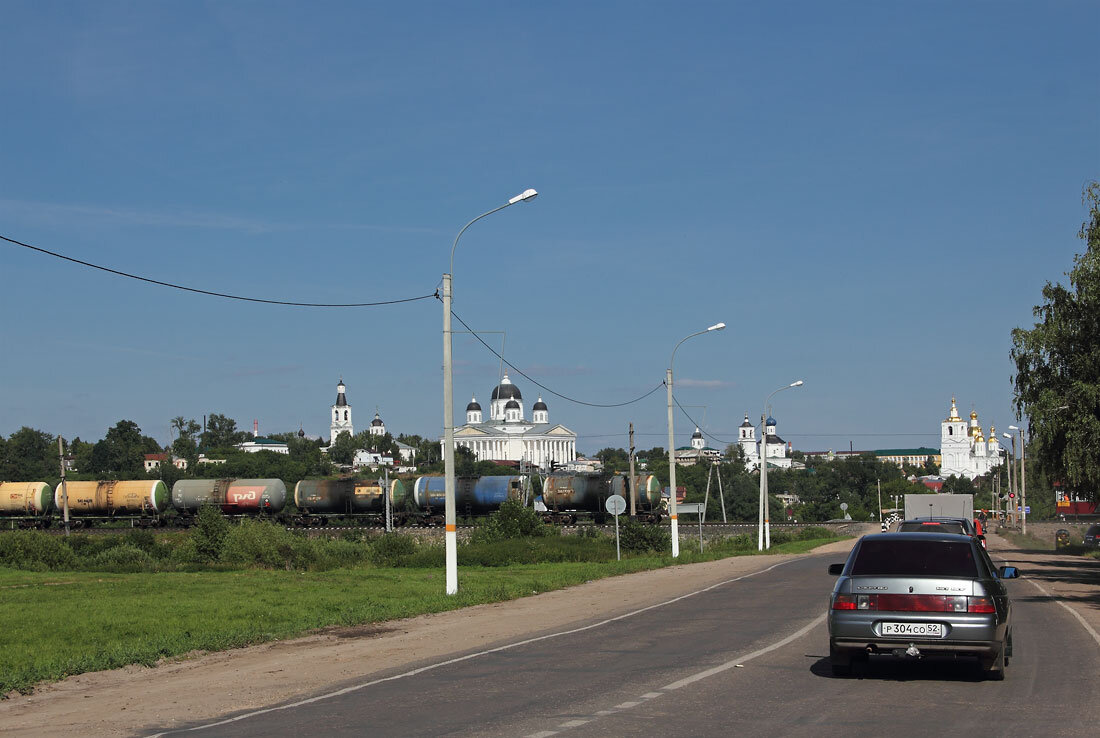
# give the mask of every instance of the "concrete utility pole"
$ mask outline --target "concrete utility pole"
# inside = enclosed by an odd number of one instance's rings
[[[58,440],[60,467],[60,484],[62,492],[63,514],[64,527],[66,536],[70,535],[69,512],[65,474],[66,471],[65,466],[63,440],[59,435]]]
[[[767,478],[767,437],[766,416],[770,400],[776,393],[787,389],[799,387],[804,384],[803,380],[798,380],[788,385],[775,390],[765,399],[764,410],[761,417],[761,435],[762,433],[760,460],[760,496],[758,510],[758,550],[770,549],[770,517]]]
[[[635,455],[634,432],[632,421],[629,425],[629,489],[630,515],[633,519],[636,515],[636,494],[635,471]]]

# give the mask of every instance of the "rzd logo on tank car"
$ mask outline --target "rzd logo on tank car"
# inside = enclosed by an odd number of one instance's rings
[[[237,491],[233,492],[229,495],[229,499],[233,502],[252,501],[258,499],[259,493],[253,489],[248,491]]]

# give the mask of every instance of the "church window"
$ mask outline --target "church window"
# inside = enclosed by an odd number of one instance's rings
[[[949,426],[948,431],[949,436],[952,435],[953,435],[953,428]]]
[[[344,420],[346,421],[348,418],[348,411],[345,411],[344,414]]]

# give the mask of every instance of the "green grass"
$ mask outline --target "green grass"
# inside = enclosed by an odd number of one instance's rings
[[[754,553],[756,548],[733,550],[719,542],[702,554],[684,537],[680,557],[652,555],[592,562],[568,562],[459,568],[460,594],[445,596],[442,568],[375,568],[367,566],[325,571],[294,571],[266,570],[130,573],[75,571],[40,572],[0,568],[0,617],[11,626],[0,630],[0,694],[29,690],[36,682],[133,664],[150,664],[198,650],[220,650],[296,636],[320,627],[370,623],[512,599],[620,574]],[[839,539],[831,538],[785,542],[773,547],[770,553],[799,553]]]

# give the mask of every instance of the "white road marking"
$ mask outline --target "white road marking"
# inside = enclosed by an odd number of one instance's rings
[[[662,693],[658,692],[650,692],[642,695],[642,699],[653,699],[662,696]]]
[[[557,735],[557,731],[542,731],[526,737],[529,738],[549,738],[549,736]]]
[[[1024,578],[1031,583],[1045,595],[1064,608],[1075,617],[1092,637],[1099,647],[1100,645],[1100,636],[1080,614],[1074,609],[1064,602],[1058,599],[1035,580],[1029,577]]]
[[[577,727],[590,722],[590,719],[577,719],[563,723],[558,727],[565,728]]]
[[[192,732],[228,724],[265,714],[296,708],[351,693],[386,682],[394,681],[476,658],[555,638],[579,633],[598,628],[711,591],[719,587],[769,572],[799,559],[788,559],[763,569],[717,583],[689,593],[585,626],[527,639],[431,664],[392,676],[373,680],[291,703],[252,711],[222,720],[188,728],[176,729],[153,734],[148,738],[160,738],[171,733]],[[555,734],[551,733],[535,734],[541,736]]]
[[[676,690],[730,669],[782,647],[806,634],[825,620],[826,614],[823,613],[801,629],[781,640],[744,656],[740,656],[721,665],[706,670],[672,683],[662,688],[667,691]]]
[[[615,706],[614,709],[617,710],[624,710],[632,708],[643,703],[639,701],[627,701]]]

